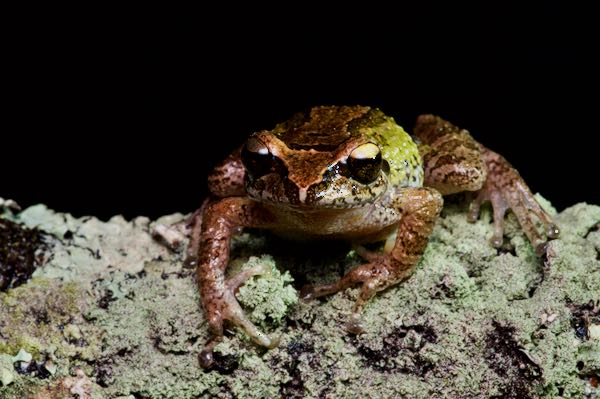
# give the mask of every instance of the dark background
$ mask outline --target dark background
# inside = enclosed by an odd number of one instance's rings
[[[418,113],[436,113],[469,130],[481,142],[504,155],[520,171],[534,192],[539,191],[561,209],[580,201],[600,203],[598,183],[598,72],[594,14],[578,5],[550,1],[527,7],[487,2],[484,6],[411,6],[393,10],[349,4],[330,9],[297,4],[291,10],[240,8],[231,4],[219,11],[197,10],[176,16],[108,18],[47,19],[41,22],[26,20],[10,30],[3,56],[3,125],[0,144],[0,195],[26,206],[39,202],[76,215],[93,214],[105,219],[114,214],[156,216],[177,211],[189,212],[199,205],[206,192],[207,171],[253,131],[270,128],[296,111],[318,104],[361,104],[379,107],[410,130]]]

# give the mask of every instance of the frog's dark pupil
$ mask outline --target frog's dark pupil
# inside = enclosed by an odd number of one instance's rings
[[[273,156],[269,152],[265,153],[255,152],[248,149],[247,145],[244,145],[241,152],[241,159],[243,164],[250,176],[256,178],[268,173],[271,169],[273,162]]]
[[[385,172],[383,173],[389,174],[390,172],[390,166],[387,160],[383,160],[382,163],[382,170]]]
[[[364,184],[368,184],[374,181],[378,177],[382,167],[382,159],[381,154],[379,151],[376,156],[371,158],[355,158],[351,156],[349,157],[347,162],[353,179]]]
[[[339,162],[330,166],[329,166],[323,175],[323,181],[329,181],[333,179],[339,175],[347,177],[351,177],[352,176],[346,163]]]

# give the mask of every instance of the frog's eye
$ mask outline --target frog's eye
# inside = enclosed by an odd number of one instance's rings
[[[266,145],[259,140],[251,136],[246,142],[241,151],[241,159],[244,166],[248,172],[252,177],[259,177],[270,171],[273,163],[273,157]]]
[[[352,177],[359,182],[366,184],[373,182],[378,177],[382,167],[382,159],[381,152],[378,146],[372,143],[366,143],[354,149],[349,156],[347,161]]]

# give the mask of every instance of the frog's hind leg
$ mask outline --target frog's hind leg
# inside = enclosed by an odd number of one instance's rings
[[[449,194],[465,191],[478,191],[476,198],[472,205],[468,220],[475,221],[479,214],[480,205],[487,200],[492,203],[494,218],[494,232],[490,242],[495,248],[503,244],[503,219],[507,210],[511,208],[538,255],[543,253],[547,241],[542,238],[538,231],[532,216],[536,215],[546,228],[545,236],[549,239],[555,239],[559,234],[558,228],[552,221],[550,217],[539,205],[527,185],[516,170],[500,155],[488,149],[473,139],[467,130],[461,129],[436,116],[424,115],[418,118],[414,131],[415,136],[421,141],[419,148],[423,159],[425,171],[425,185],[436,189],[443,194]]]
[[[406,188],[400,189],[393,205],[402,215],[398,228],[394,246],[389,254],[376,255],[368,252],[364,252],[370,263],[359,266],[349,272],[336,283],[314,287],[306,287],[302,293],[303,299],[309,299],[337,292],[362,283],[360,292],[347,327],[350,332],[357,333],[361,332],[360,314],[364,306],[374,294],[386,288],[396,284],[408,278],[420,259],[424,251],[435,222],[443,206],[443,200],[440,194],[433,190],[425,188]]]
[[[218,198],[241,196],[245,195],[244,181],[245,171],[240,156],[241,146],[231,153],[227,158],[214,168],[208,177],[208,186],[211,196],[202,203],[201,207],[188,217],[181,221],[168,226],[162,224],[158,224],[153,228],[152,233],[153,237],[167,245],[170,249],[177,250],[183,247],[189,237],[189,243],[185,263],[186,267],[192,268],[196,266],[201,233],[202,219],[205,207],[211,202],[214,202]]]
[[[186,253],[186,258],[184,263],[186,268],[192,268],[196,266],[197,262],[197,254],[199,246],[203,212],[210,199],[206,199],[200,208],[184,219],[180,221],[167,226],[163,224],[156,224],[151,231],[153,238],[163,243],[172,250],[177,251],[183,247],[185,242],[189,240]]]
[[[460,129],[436,116],[430,115],[421,115],[417,120],[413,133],[420,142],[419,147],[424,166],[425,186],[434,188],[444,195],[467,191],[475,191],[480,189],[485,182],[487,169],[481,155],[480,145],[472,137],[467,130]]]
[[[483,147],[482,157],[486,162],[489,177],[473,202],[469,214],[468,220],[474,222],[478,217],[481,204],[486,201],[490,201],[494,211],[494,233],[490,241],[494,247],[500,247],[503,242],[503,218],[506,210],[511,208],[526,235],[533,246],[538,256],[543,255],[548,241],[542,237],[535,224],[533,214],[543,223],[547,239],[557,238],[559,234],[559,228],[552,222],[551,218],[541,207],[524,181],[516,170],[500,155]]]

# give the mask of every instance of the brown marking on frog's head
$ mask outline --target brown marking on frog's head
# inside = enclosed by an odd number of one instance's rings
[[[291,150],[308,150],[312,149],[317,151],[330,152],[335,150],[357,133],[350,128],[351,122],[362,119],[371,109],[370,107],[356,106],[320,106],[296,114],[287,121],[279,124],[270,132],[280,139]]]
[[[313,108],[306,112],[296,114],[289,120],[279,124],[271,131],[263,131],[253,134],[248,140],[242,150],[242,158],[247,171],[246,176],[246,188],[250,197],[261,201],[294,205],[305,205],[317,207],[347,208],[361,205],[372,200],[385,191],[388,182],[383,173],[379,173],[382,165],[375,165],[376,173],[372,173],[372,178],[360,180],[353,177],[347,162],[350,156],[356,154],[355,150],[362,145],[369,143],[369,138],[361,133],[361,126],[371,121],[382,112],[367,107],[359,106],[323,106]],[[374,162],[382,163],[380,154],[373,154]]]

